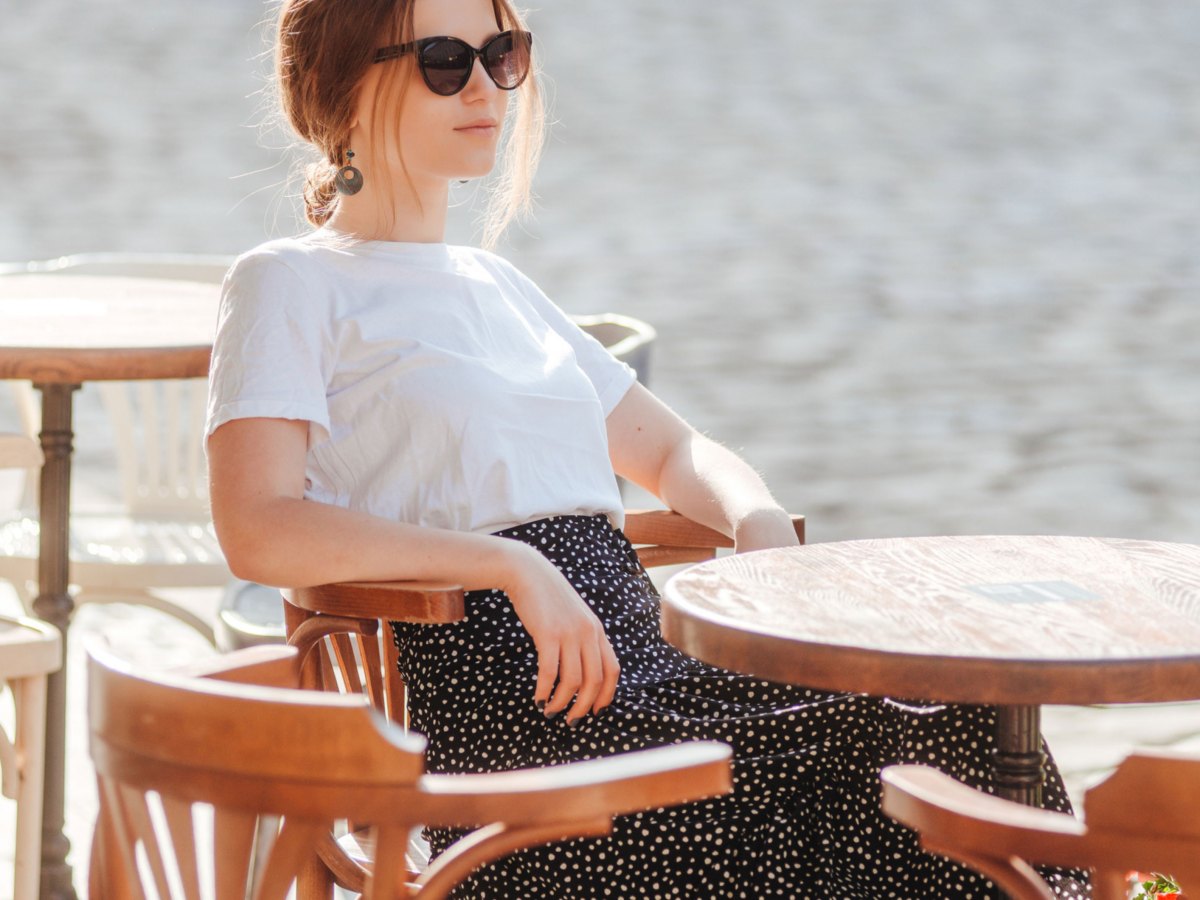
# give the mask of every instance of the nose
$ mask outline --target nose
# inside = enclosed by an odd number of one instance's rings
[[[476,56],[472,60],[472,69],[467,83],[462,92],[466,101],[473,97],[486,96],[500,91],[486,71],[482,59]]]

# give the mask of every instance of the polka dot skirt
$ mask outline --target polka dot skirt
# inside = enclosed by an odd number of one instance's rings
[[[979,898],[1004,896],[983,876],[920,849],[913,834],[881,813],[879,770],[895,761],[927,763],[987,791],[994,713],[987,708],[916,703],[782,685],[724,671],[687,657],[660,638],[658,597],[627,540],[601,516],[548,518],[499,533],[535,546],[556,565],[600,618],[622,666],[617,693],[612,705],[571,729],[563,716],[550,720],[535,708],[536,654],[531,640],[501,591],[470,591],[465,621],[451,625],[393,624],[408,695],[411,728],[427,736],[429,772],[473,773],[558,764],[695,739],[722,740],[734,749],[734,791],[720,798],[619,818],[610,837],[568,841],[515,853],[483,868],[455,892],[455,898],[808,898]],[[1086,881],[1079,873],[1053,871],[1049,876],[1059,897],[1089,897]],[[1046,807],[1069,812],[1070,805],[1052,760],[1043,800]],[[460,832],[428,829],[425,834],[436,854],[450,844]]]

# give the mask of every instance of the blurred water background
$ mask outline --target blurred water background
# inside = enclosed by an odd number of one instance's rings
[[[555,0],[529,16],[546,72],[554,123],[538,182],[539,214],[507,237],[503,250],[569,312],[615,311],[643,318],[660,330],[651,386],[698,427],[744,452],[790,510],[809,514],[811,540],[935,533],[1064,533],[1200,541],[1200,5],[1193,0],[984,0],[903,4],[888,0],[745,0],[737,4]],[[280,131],[260,128],[265,107],[264,6],[247,0],[0,2],[0,184],[0,260],[41,259],[94,250],[234,254],[301,227]],[[108,489],[89,478],[107,459],[82,400],[76,494]],[[457,190],[450,240],[472,241],[482,191],[473,184]],[[129,637],[171,646],[174,639],[127,624]],[[86,841],[87,822],[74,822],[73,841]]]
[[[509,234],[505,251],[570,312],[619,311],[648,320],[661,331],[653,387],[700,428],[745,452],[789,508],[809,513],[816,540],[933,532],[1040,532],[1106,534],[1186,540],[1200,536],[1200,370],[1194,351],[1200,336],[1200,5],[1191,0],[934,3],[913,7],[884,0],[769,0],[691,5],[570,0],[531,13],[556,120],[540,177],[538,218]],[[6,185],[0,259],[16,260],[98,250],[233,253],[300,228],[280,131],[261,132],[267,65],[260,4],[226,0],[196,4],[49,0],[12,9],[0,37],[0,172]],[[467,186],[449,239],[470,242],[481,190]]]

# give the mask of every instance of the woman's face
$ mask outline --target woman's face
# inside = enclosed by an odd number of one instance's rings
[[[438,96],[427,87],[411,54],[406,67],[387,62],[373,67],[360,98],[360,125],[367,125],[366,134],[372,134],[369,118],[373,111],[373,96],[381,78],[397,77],[409,66],[411,73],[401,97],[398,126],[388,119],[380,123],[382,135],[395,134],[399,142],[387,140],[386,163],[398,174],[405,171],[419,193],[454,179],[482,177],[494,167],[499,138],[510,94],[497,87],[476,58],[469,81],[462,91],[450,96]],[[454,36],[477,48],[499,32],[491,0],[416,0],[414,7],[414,39],[436,36]],[[380,114],[392,118],[398,113],[380,108]]]

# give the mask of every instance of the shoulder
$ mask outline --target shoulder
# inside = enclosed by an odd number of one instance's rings
[[[305,238],[288,237],[272,240],[259,245],[236,258],[226,275],[226,288],[239,281],[251,281],[274,280],[281,281],[296,280],[303,281],[306,276],[311,276],[316,254],[321,249]]]
[[[474,268],[501,284],[506,284],[526,295],[532,291],[539,292],[535,283],[508,260],[492,252],[475,247],[459,246],[453,248],[453,252],[460,265],[466,268]]]
[[[222,287],[220,320],[230,324],[241,323],[245,329],[266,321],[327,320],[332,308],[332,279],[327,264],[321,260],[322,251],[304,238],[283,238],[266,242],[239,256],[227,272]]]

